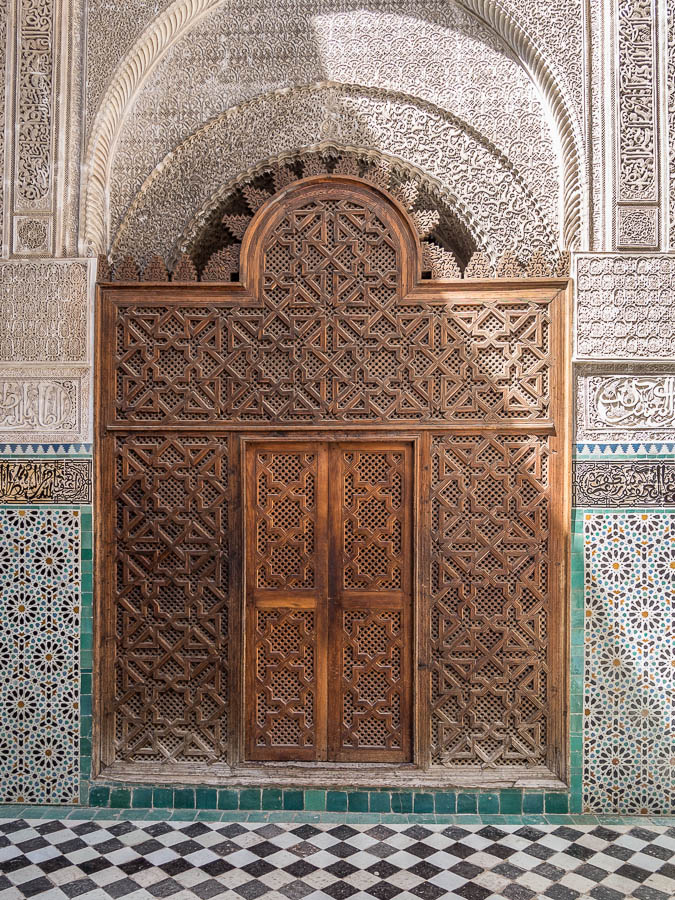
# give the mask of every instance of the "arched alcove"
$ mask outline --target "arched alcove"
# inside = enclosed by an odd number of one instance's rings
[[[411,0],[389,3],[372,10],[351,4],[308,4],[293,26],[273,9],[263,23],[249,20],[244,9],[234,17],[222,3],[177,0],[152,22],[117,69],[93,121],[86,156],[82,235],[89,250],[108,252],[115,241],[120,248],[135,208],[152,224],[152,212],[144,202],[144,194],[171,164],[176,152],[219,116],[259,102],[269,91],[290,92],[288,116],[295,114],[292,96],[301,84],[330,82],[355,88],[351,113],[363,127],[370,113],[359,98],[369,91],[392,97],[406,95],[418,110],[429,104],[470,131],[482,147],[491,147],[500,171],[504,162],[509,176],[523,185],[557,245],[571,246],[579,241],[579,213],[583,179],[574,121],[567,98],[542,56],[517,22],[499,3],[485,0],[431,5]],[[422,165],[409,151],[427,143],[436,157],[453,164],[453,137],[435,140],[434,128],[422,124],[414,111],[402,128],[411,128],[408,145],[394,149],[376,133],[359,130],[358,148],[394,155],[410,165]],[[322,117],[312,135],[303,141],[289,132],[280,150],[293,154],[339,137],[328,133],[336,117],[351,118],[343,101],[337,107]],[[246,145],[247,163],[222,173],[220,184],[274,155],[251,140]],[[174,194],[192,190],[183,172]],[[190,214],[195,215],[206,200],[200,196]],[[471,177],[471,167],[460,169],[458,178]],[[446,181],[444,188],[451,194],[454,186]]]

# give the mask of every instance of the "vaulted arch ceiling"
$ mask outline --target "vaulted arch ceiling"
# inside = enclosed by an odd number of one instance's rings
[[[373,12],[347,0],[318,0],[301,4],[303,15],[288,16],[282,5],[237,5],[207,0],[176,0],[148,29],[116,73],[93,123],[87,156],[83,233],[88,250],[126,244],[134,216],[141,209],[151,231],[153,212],[146,201],[157,194],[158,182],[200,132],[208,132],[219,117],[238,119],[247,103],[263,103],[263,97],[288,90],[288,100],[304,84],[331,81],[351,86],[352,96],[364,98],[363,88],[380,95],[405,96],[407,107],[434,107],[438,116],[465,126],[466,135],[499,162],[484,178],[507,171],[537,213],[529,227],[563,236],[563,244],[573,242],[579,231],[579,175],[575,148],[570,151],[571,125],[562,136],[549,102],[548,112],[537,87],[514,54],[492,29],[455,3],[390,0]],[[390,121],[390,130],[396,131],[396,154],[402,161],[418,165],[420,144],[433,152],[436,170],[447,173],[445,188],[455,193],[456,183],[475,177],[475,165],[457,165],[460,154],[469,152],[466,139],[446,133],[447,143],[408,118],[403,122]],[[348,117],[359,122],[358,146],[393,154],[393,147],[363,119],[367,109],[352,101]],[[249,165],[267,158],[260,122],[261,147],[249,136],[240,140],[229,126],[230,149],[245,142]],[[308,146],[330,140],[332,112],[325,108]],[[275,150],[295,152],[301,145],[279,144],[294,137],[285,127]],[[189,202],[194,178],[180,170],[181,186]],[[340,115],[346,115],[346,93],[340,99]],[[462,183],[456,192],[466,194],[470,186]],[[559,98],[557,118],[565,105]],[[503,246],[498,235],[490,243]],[[560,217],[561,184],[564,190]]]

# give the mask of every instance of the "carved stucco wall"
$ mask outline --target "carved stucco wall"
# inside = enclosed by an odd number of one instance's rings
[[[91,260],[53,260],[17,261],[0,262],[0,422],[0,441],[24,442],[37,441],[91,441],[90,390],[91,366],[90,300],[93,290],[94,266]]]
[[[668,56],[667,75],[668,97],[667,135],[668,139],[669,185],[670,189],[669,204],[669,248],[675,248],[675,4],[674,0],[667,0],[667,52]]]
[[[557,0],[547,3],[533,3],[529,0],[500,0],[490,3],[459,1],[457,5],[474,11],[490,22],[504,15],[519,25],[537,47],[545,54],[562,88],[572,98],[580,120],[582,114],[583,88],[583,0]],[[173,0],[126,0],[123,5],[110,0],[88,0],[88,26],[87,34],[88,84],[86,103],[86,118],[89,126],[117,67],[154,18],[173,5]],[[255,15],[264,22],[275,9],[287,17],[295,18],[309,5],[304,2],[286,2],[282,11],[281,4],[274,4],[274,10],[267,2],[224,2],[220,0],[206,0],[205,7],[222,7],[226,14],[241,16],[245,19]],[[362,3],[359,8],[365,12],[380,12],[381,4]],[[446,15],[451,3],[429,4],[432,19],[434,4]],[[565,53],[560,54],[560,37],[565,34]]]
[[[7,41],[8,0],[0,0],[0,83],[6,84]],[[0,136],[0,172],[4,176],[6,131],[5,112],[5,92],[0,90],[0,120],[3,126]],[[0,179],[0,246],[1,248],[4,220],[4,179]]]
[[[575,259],[576,436],[580,447],[576,502],[591,506],[672,505],[675,472],[664,460],[675,442],[675,156],[675,0],[372,0],[285,0],[272,4],[258,0],[0,0],[0,68],[9,87],[0,97],[5,143],[0,139],[3,193],[0,226],[5,260],[0,261],[0,434],[9,448],[23,442],[62,442],[90,440],[90,318],[93,292],[91,263],[71,258],[93,233],[93,244],[141,254],[172,251],[180,238],[219,195],[225,183],[264,159],[329,143],[377,150],[410,163],[430,177],[494,257],[505,248],[551,248],[562,233],[564,245],[593,250]],[[82,215],[95,184],[100,208],[92,218]],[[96,218],[110,203],[110,231],[105,240]],[[599,745],[591,728],[586,748]]]
[[[506,157],[552,228],[558,228],[559,163],[543,105],[531,80],[499,39],[477,19],[444,0],[424,4],[416,0],[379,4],[377,13],[357,8],[357,3],[305,2],[262,8],[257,3],[238,7],[235,15],[230,4],[221,4],[172,45],[146,80],[125,117],[115,143],[109,175],[109,225],[106,246],[111,244],[128,208],[157,164],[217,114],[275,90],[325,81],[368,87],[424,101],[450,116]],[[362,126],[349,137],[360,146],[386,150],[389,135],[370,130],[369,109],[358,110],[356,100],[350,114]],[[297,150],[290,122],[284,122],[277,150]],[[454,157],[455,181],[473,177],[473,168]],[[434,157],[451,155],[452,147],[435,139]],[[251,161],[259,162],[268,154],[250,144]],[[310,143],[318,143],[330,136],[320,132],[309,136]],[[406,159],[406,143],[399,142],[398,152]],[[388,130],[402,131],[394,118]],[[89,209],[87,229],[96,223]],[[426,133],[425,142],[434,141],[433,132]]]
[[[4,117],[4,177],[0,231],[3,255],[28,257],[67,256],[77,253],[81,93],[81,80],[84,63],[82,50],[83,0],[60,3],[55,0],[3,0],[0,4],[0,54],[5,85],[2,98]]]
[[[389,156],[408,161],[434,180],[448,197],[457,197],[483,247],[496,259],[504,250],[516,247],[549,250],[556,245],[556,233],[523,179],[504,156],[455,118],[433,106],[404,95],[325,83],[262,96],[218,117],[179,146],[149,178],[120,227],[113,245],[116,254],[133,253],[168,255],[194,213],[206,206],[221,184],[257,162],[273,157],[283,147],[307,148],[321,144],[359,148],[375,146]]]

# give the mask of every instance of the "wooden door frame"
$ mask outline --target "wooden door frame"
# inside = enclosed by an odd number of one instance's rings
[[[421,558],[420,540],[422,531],[419,503],[422,496],[420,482],[422,434],[409,431],[379,433],[340,426],[334,431],[304,431],[300,429],[270,434],[248,431],[234,436],[234,441],[240,445],[232,454],[237,463],[237,473],[232,485],[240,502],[233,505],[237,511],[238,519],[232,530],[237,533],[238,557],[241,561],[236,574],[237,584],[233,588],[233,595],[236,599],[237,619],[234,628],[236,640],[231,641],[229,669],[232,677],[229,685],[230,709],[229,759],[232,765],[244,768],[268,768],[293,766],[290,762],[275,763],[246,760],[246,729],[240,725],[246,721],[247,710],[244,666],[241,661],[247,658],[246,633],[246,525],[244,512],[247,504],[246,487],[246,457],[248,448],[257,445],[291,444],[298,445],[320,442],[328,444],[351,443],[408,443],[412,450],[412,585],[411,596],[413,641],[411,669],[413,680],[411,692],[412,763],[387,764],[419,767],[417,735],[424,732],[419,717],[424,704],[419,701],[425,692],[421,690],[417,661],[422,647],[420,609],[423,604],[420,587]],[[362,768],[370,763],[349,763],[341,766]],[[332,767],[335,763],[323,762],[322,767]],[[240,661],[240,665],[232,665],[235,660]]]
[[[230,611],[231,640],[229,651],[230,669],[228,739],[228,763],[212,766],[171,766],[107,761],[111,751],[109,686],[106,682],[114,659],[113,601],[110,579],[113,546],[109,519],[111,450],[113,436],[140,430],[114,419],[112,360],[108,344],[115,305],[132,302],[197,304],[216,301],[225,308],[247,298],[242,284],[118,283],[97,284],[95,311],[94,496],[94,635],[92,777],[140,783],[224,784],[224,779],[241,786],[263,783],[327,786],[379,784],[383,786],[443,788],[512,787],[563,789],[569,773],[569,700],[571,475],[573,390],[571,355],[572,280],[565,278],[498,279],[419,282],[409,296],[452,304],[459,297],[471,303],[501,293],[521,298],[546,299],[553,303],[556,337],[551,346],[551,423],[525,423],[505,430],[550,436],[553,462],[551,519],[554,523],[551,548],[555,564],[550,573],[552,623],[550,657],[557,682],[548,694],[551,708],[550,752],[546,762],[549,770],[529,772],[522,767],[475,772],[447,769],[430,771],[430,741],[422,739],[429,722],[429,692],[420,688],[429,677],[430,643],[422,641],[420,624],[429,619],[430,493],[430,446],[432,433],[503,433],[505,422],[445,426],[441,423],[395,426],[384,424],[359,425],[249,426],[227,420],[202,428],[161,425],[162,430],[187,434],[201,429],[230,441],[230,497],[240,497],[240,464],[232,465],[245,440],[300,439],[302,435],[327,441],[363,437],[414,441],[415,490],[419,499],[415,512],[414,563],[415,642],[413,744],[413,764],[400,766],[400,774],[393,779],[383,778],[382,770],[368,764],[344,765],[340,772],[296,770],[290,774],[272,773],[260,764],[240,764],[243,757],[239,725],[243,698],[231,665],[241,644],[243,583],[238,563],[243,545],[243,518],[238,504],[231,503],[230,552],[233,602]],[[161,433],[159,426],[151,426],[146,431]]]

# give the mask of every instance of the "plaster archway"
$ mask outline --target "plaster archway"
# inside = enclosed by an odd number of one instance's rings
[[[117,144],[132,109],[142,96],[155,71],[182,39],[187,44],[195,29],[218,9],[226,7],[222,0],[175,0],[147,29],[117,69],[94,121],[86,155],[84,200],[81,232],[85,246],[91,250],[107,249],[111,196],[111,171],[118,152]],[[563,184],[561,233],[565,244],[579,243],[581,223],[580,217],[582,185],[579,142],[575,131],[574,117],[569,104],[542,56],[512,17],[505,11],[500,3],[483,0],[462,0],[456,4],[447,4],[448,8],[469,9],[482,18],[474,21],[476,28],[488,34],[487,21],[492,29],[492,43],[501,45],[503,54],[517,54],[521,69],[528,71],[543,94],[556,129],[555,141],[559,143]],[[409,24],[417,26],[429,24],[420,18]],[[497,52],[493,45],[486,54],[486,59]],[[112,195],[112,204],[117,215],[116,198]],[[442,84],[443,77],[433,80]],[[441,26],[435,21],[434,29]]]
[[[437,108],[403,95],[330,83],[321,83],[264,95],[223,113],[181,144],[157,166],[136,197],[119,228],[112,246],[115,256],[156,254],[166,257],[195,214],[207,206],[219,186],[286,147],[306,152],[326,145],[350,148],[371,147],[392,158],[415,167],[449,196],[454,195],[483,238],[483,248],[494,259],[514,247],[554,254],[558,238],[517,170],[499,151],[466,124]]]

